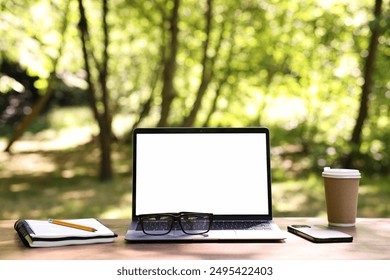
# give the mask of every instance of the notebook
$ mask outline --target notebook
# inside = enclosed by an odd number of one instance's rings
[[[124,239],[131,242],[190,240],[194,241],[243,240],[282,240],[286,238],[285,234],[272,220],[271,186],[269,130],[265,128],[255,127],[251,128],[138,128],[133,131],[133,190],[132,219]],[[177,213],[188,212],[213,213],[213,219],[211,227],[207,233],[194,235],[185,234],[179,226],[175,226],[168,234],[156,236],[145,234],[140,225],[140,215],[159,213]]]
[[[67,226],[64,226],[52,223],[47,220],[24,220],[20,219],[15,222],[14,227],[24,245],[28,247],[55,247],[71,245],[75,245],[112,242],[118,235],[112,231],[98,220],[94,218],[86,218],[82,219],[62,220],[66,223],[71,223],[75,225],[79,225],[93,229],[93,231],[89,231]]]

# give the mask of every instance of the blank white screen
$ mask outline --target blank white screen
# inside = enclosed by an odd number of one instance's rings
[[[136,194],[136,215],[151,213],[176,212],[184,211],[205,212],[224,215],[233,214],[243,214],[264,215],[268,214],[267,155],[266,135],[262,133],[207,133],[203,134],[191,133],[182,134],[137,134],[137,142]]]

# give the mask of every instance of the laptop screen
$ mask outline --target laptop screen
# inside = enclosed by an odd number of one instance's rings
[[[268,130],[264,128],[232,128],[228,129],[206,128],[201,129],[187,128],[158,128],[156,129],[138,129],[134,130],[133,171],[133,215],[156,213],[189,211],[194,212],[208,212],[217,215],[256,215],[267,216],[271,215],[270,199],[269,152],[269,141]]]

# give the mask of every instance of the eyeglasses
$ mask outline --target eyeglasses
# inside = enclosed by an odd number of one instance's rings
[[[156,235],[154,236],[164,235],[168,234],[172,229],[175,221],[178,221],[180,227],[183,232],[190,235],[194,235],[207,233],[210,229],[213,217],[213,214],[207,213],[183,212],[178,213],[172,213],[152,214],[140,215],[139,219],[143,232],[148,235]]]

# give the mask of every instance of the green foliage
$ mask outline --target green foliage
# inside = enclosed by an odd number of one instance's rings
[[[378,50],[368,117],[364,127],[360,159],[355,163],[370,172],[389,173],[390,118],[388,113],[390,104],[389,1],[384,0],[382,20],[373,20],[373,1],[271,0],[262,1],[214,0],[211,36],[206,37],[205,24],[206,1],[181,0],[179,12],[179,33],[177,70],[174,82],[176,94],[169,120],[171,125],[180,125],[192,108],[200,82],[202,70],[203,44],[209,39],[208,56],[213,63],[213,74],[195,122],[196,126],[242,126],[259,125],[271,127],[273,146],[300,145],[303,152],[312,155],[308,168],[319,169],[325,165],[340,165],[340,158],[352,149],[348,142],[356,120],[363,80],[362,71],[367,54],[371,26],[378,23],[382,28]],[[140,122],[140,126],[155,126],[159,119],[162,99],[160,94],[163,83],[162,66],[170,50],[166,47],[170,37],[168,21],[173,5],[172,0],[142,1],[109,0],[109,72],[108,87],[114,112],[128,115],[129,123],[135,123],[148,100],[150,100],[150,109]],[[53,66],[50,58],[56,57],[61,36],[65,36],[64,51],[59,64],[57,75],[66,78],[66,83],[85,89],[85,84],[80,40],[77,26],[79,18],[77,1],[70,1],[70,11],[67,15],[68,27],[65,34],[59,34],[67,0],[36,0],[32,1],[1,1],[0,46],[2,55],[27,67],[30,72],[40,77],[39,85],[43,90],[46,86],[45,81]],[[91,42],[97,54],[101,53],[102,44],[101,13],[100,1],[84,0],[91,33]]]

